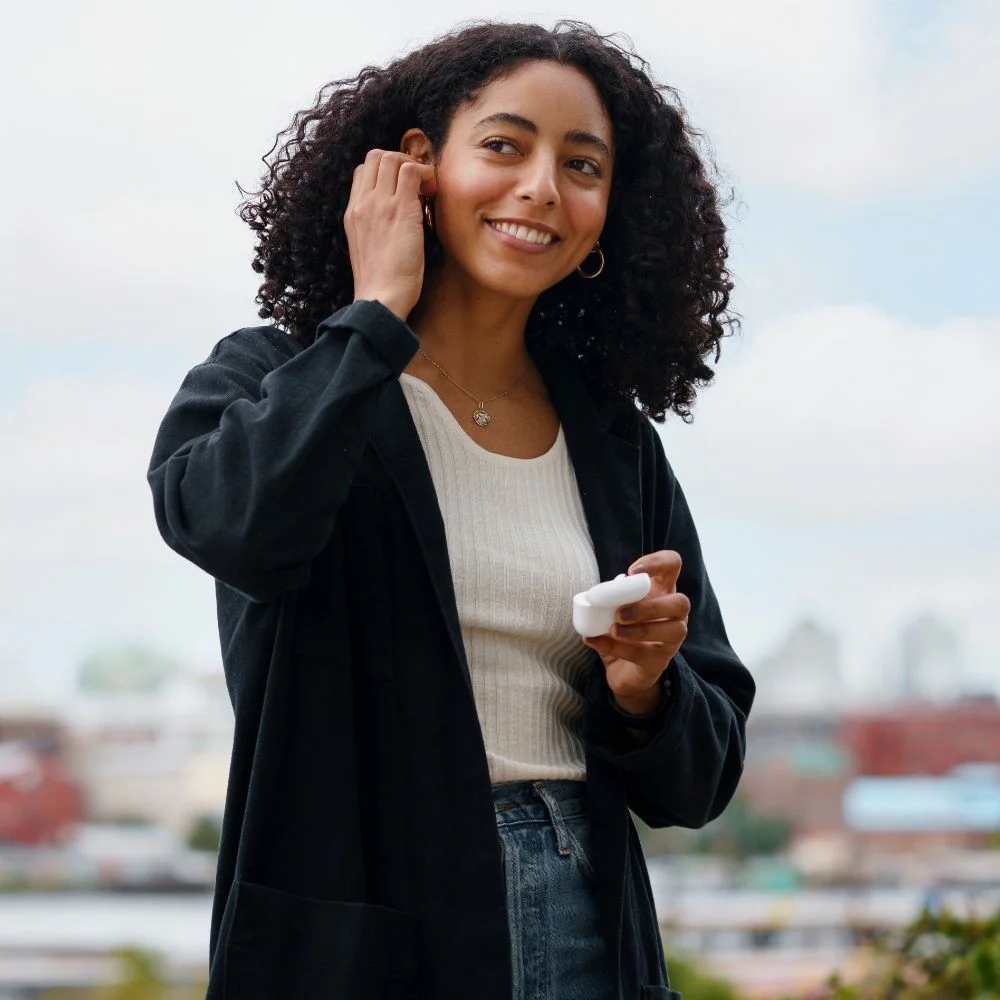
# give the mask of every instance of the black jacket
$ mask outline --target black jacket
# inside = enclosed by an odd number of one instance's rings
[[[159,529],[171,547],[216,578],[221,652],[236,718],[212,920],[208,998],[215,1000],[510,1000],[511,978],[504,881],[488,769],[454,598],[444,528],[427,463],[398,380],[419,344],[409,327],[377,302],[358,302],[329,317],[308,349],[273,327],[246,328],[227,337],[186,377],[160,426],[148,475]],[[599,899],[623,1000],[670,997],[646,867],[628,806],[649,825],[699,827],[720,813],[738,785],[754,684],[728,643],[687,505],[649,421],[592,399],[569,367],[540,366],[564,430],[602,580],[615,576],[643,553],[670,547],[684,558],[678,589],[692,600],[688,635],[670,667],[673,688],[662,726],[645,747],[634,743],[609,699],[604,667],[594,653],[584,713],[588,801]]]

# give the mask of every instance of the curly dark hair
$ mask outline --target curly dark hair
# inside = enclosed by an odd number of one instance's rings
[[[353,298],[353,279],[343,222],[355,168],[371,148],[396,149],[406,129],[422,128],[436,149],[443,148],[454,112],[493,81],[529,60],[550,60],[578,68],[590,77],[604,101],[614,133],[615,159],[607,217],[600,241],[607,265],[599,280],[585,280],[574,273],[542,294],[534,306],[525,331],[529,352],[576,365],[593,392],[638,407],[650,418],[661,421],[670,409],[689,422],[696,389],[713,380],[708,355],[718,361],[721,338],[739,325],[728,306],[733,285],[726,264],[728,249],[716,189],[698,149],[703,137],[690,126],[675,89],[651,82],[648,63],[632,51],[580,21],[559,21],[552,30],[533,24],[474,22],[445,35],[382,68],[365,67],[355,79],[334,81],[321,89],[312,108],[299,112],[262,159],[267,167],[260,188],[239,206],[239,215],[257,234],[253,270],[265,276],[256,296],[260,317],[271,318],[303,344],[312,343],[318,323]],[[439,245],[431,233],[426,234],[427,273],[442,259]]]

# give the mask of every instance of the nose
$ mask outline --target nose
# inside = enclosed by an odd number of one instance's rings
[[[558,171],[557,164],[542,157],[535,157],[525,162],[519,177],[516,192],[517,201],[552,207],[559,203]]]

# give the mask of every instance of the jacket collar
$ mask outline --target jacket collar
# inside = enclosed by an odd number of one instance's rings
[[[562,426],[602,581],[624,572],[642,552],[641,484],[637,445],[617,432],[614,404],[593,398],[577,374],[565,364],[538,363]],[[386,384],[371,442],[400,494],[418,538],[449,633],[471,695],[472,687],[457,611],[443,520],[426,458],[399,380]]]

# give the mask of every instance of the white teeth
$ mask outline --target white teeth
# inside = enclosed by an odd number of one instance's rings
[[[492,222],[491,225],[500,231],[524,241],[544,245],[551,243],[553,238],[552,234],[533,230],[526,227],[504,222]]]

